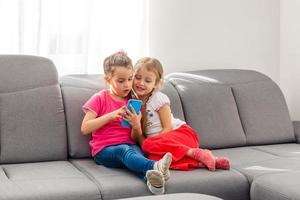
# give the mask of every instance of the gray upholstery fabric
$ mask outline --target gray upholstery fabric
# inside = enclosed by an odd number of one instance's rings
[[[192,112],[193,109],[186,106],[188,101],[183,100],[184,97],[188,92],[189,96],[202,92],[203,88],[199,86],[196,90],[196,83],[205,83],[212,88],[218,85],[231,88],[234,98],[234,103],[233,105],[226,101],[222,97],[219,93],[216,96],[216,91],[212,89],[207,89],[209,93],[201,96],[205,99],[202,107],[206,104],[208,107],[211,103],[217,112],[224,112],[216,102],[217,102],[216,98],[222,99],[224,105],[228,105],[228,107],[237,106],[237,108],[241,123],[247,139],[247,144],[269,144],[290,142],[294,142],[295,138],[291,121],[283,94],[277,85],[268,77],[258,72],[246,70],[205,70],[201,71],[195,71],[183,73],[178,73],[170,74],[167,78],[175,85],[179,92],[183,102],[184,112],[195,117],[197,115]],[[210,119],[215,119],[214,115],[211,116],[213,112],[211,110],[208,116],[206,112],[203,113]],[[236,120],[232,115],[232,109],[227,118]],[[223,126],[232,123],[231,119],[230,123],[225,120]],[[193,91],[187,87],[190,85],[195,88]],[[185,81],[190,83],[185,85],[180,83]],[[201,110],[197,110],[197,113],[203,112],[203,108]],[[223,114],[221,119],[226,120]],[[217,135],[213,132],[209,132],[215,136]],[[198,122],[192,122],[192,126]],[[200,94],[197,99],[201,99]],[[237,127],[233,128],[236,132]],[[209,95],[213,96],[209,99]],[[207,141],[207,137],[203,139]],[[187,117],[187,121],[190,122],[190,121]],[[206,127],[201,124],[201,127]],[[243,144],[244,140],[240,142]],[[195,128],[199,130],[200,128]]]
[[[287,107],[286,103],[280,89],[278,87],[275,83],[270,80],[255,82],[250,82],[243,84],[234,85],[232,86],[234,94],[239,111],[240,116],[246,135],[248,144],[269,144],[291,142],[295,141],[295,139],[292,124]]]
[[[297,140],[298,143],[300,143],[300,121],[293,121],[293,124],[295,136]]]
[[[82,88],[66,87],[62,87],[62,91],[63,95],[65,108],[67,124],[68,140],[69,152],[69,156],[75,158],[82,158],[91,156],[89,142],[91,139],[91,135],[82,135],[80,131],[82,120],[84,116],[84,112],[81,108],[84,103],[97,91],[95,90]]]
[[[0,65],[1,69],[0,78],[0,93],[6,93],[19,91],[31,89],[39,87],[43,87],[51,85],[56,85],[58,81],[57,73],[56,69],[51,60],[45,58],[33,56],[13,55],[0,55]]]
[[[180,96],[184,110],[186,122],[194,128],[198,132],[200,141],[200,146],[204,148],[223,148],[228,147],[241,146],[246,144],[246,140],[240,121],[237,108],[230,88],[226,86],[207,83],[197,80],[192,79],[188,76],[179,77],[175,74],[170,74],[167,78],[176,88]]]
[[[199,169],[191,171],[183,171],[171,170],[171,178],[166,185],[166,192],[169,193],[186,192],[199,193],[211,195],[222,198],[225,200],[245,200],[250,198],[248,193],[249,189],[249,184],[246,178],[241,174],[232,168],[230,171],[218,170],[215,172],[210,172],[205,169]]]
[[[184,113],[183,112],[182,103],[178,93],[174,86],[167,80],[165,80],[163,86],[163,87],[161,91],[166,94],[169,98],[171,102],[171,109],[174,116],[175,117],[185,121]]]
[[[171,170],[171,179],[166,184],[165,193],[176,193],[185,192],[209,194],[215,196],[219,196],[227,200],[237,200],[248,199],[249,186],[246,178],[238,172],[234,170],[227,171],[219,170],[216,172],[209,172],[205,169],[198,169],[200,170],[186,171],[179,171]],[[103,199],[110,199],[131,197],[140,196],[151,195],[145,183],[127,170],[123,169],[106,168],[106,167],[99,165],[95,165],[93,160],[77,160],[72,160],[72,163],[94,180],[100,189]]]
[[[62,87],[66,87],[85,88],[96,90],[100,90],[106,87],[103,75],[89,75],[81,74],[79,75],[68,75],[62,76],[59,80],[60,83]]]
[[[240,165],[234,168],[238,170],[247,177],[250,183],[258,177],[268,174],[274,174],[291,171],[299,171],[300,173],[300,157],[298,158],[278,158],[271,160],[264,161],[258,162],[254,162],[250,164]]]
[[[34,199],[39,200],[84,200],[102,199],[99,191],[95,184],[79,171],[70,163],[66,161],[56,161],[54,162],[33,163],[21,164],[0,165],[0,200],[30,200]]]
[[[130,198],[126,198],[122,200],[184,200],[182,199],[187,200],[220,200],[222,199],[213,196],[201,194],[189,193],[178,193],[174,194],[169,194],[154,196],[138,197]]]
[[[230,160],[231,166],[234,168],[238,166],[243,165],[242,166],[263,161],[272,160],[278,158],[277,156],[259,150],[251,147],[244,147],[230,148],[215,150],[213,150],[213,154],[218,157],[228,157]]]
[[[37,57],[25,56],[0,56],[0,65],[1,69],[0,78],[0,122],[1,146],[0,163],[12,163],[37,161],[60,160],[67,158],[67,149],[66,132],[64,112],[61,93],[58,83],[57,73],[54,65],[47,59]]]
[[[256,82],[269,79],[268,77],[262,74],[252,70],[248,70],[228,69],[220,69],[216,70],[202,70],[190,71],[182,73],[172,73],[178,77],[184,77],[184,78],[188,77],[188,79],[195,81],[199,81],[203,82],[221,84],[226,85],[243,83],[248,82]]]
[[[257,146],[253,146],[253,148],[264,152],[269,153],[276,156],[285,157],[299,157],[300,159],[300,144],[294,143],[286,143],[286,144],[268,145]]]
[[[73,158],[82,158],[91,157],[91,153],[89,145],[89,142],[91,138],[91,135],[81,135],[80,129],[84,113],[82,109],[83,104],[94,94],[104,88],[105,88],[105,84],[102,75],[68,75],[60,78],[60,83],[63,96],[65,111],[67,126],[68,142],[69,156]]]
[[[251,187],[251,200],[300,200],[300,189],[299,191],[300,185],[300,172],[285,172],[287,173],[282,173],[266,175],[260,177],[254,180]]]

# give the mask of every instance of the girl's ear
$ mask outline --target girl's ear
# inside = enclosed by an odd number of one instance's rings
[[[110,84],[111,78],[111,76],[107,75],[104,77],[104,80],[109,84]]]

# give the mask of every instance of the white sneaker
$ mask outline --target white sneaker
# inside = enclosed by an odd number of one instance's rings
[[[163,174],[159,171],[155,170],[148,170],[146,174],[147,181],[147,185],[149,189],[153,194],[158,195],[164,194],[164,185],[165,183]]]
[[[154,169],[159,171],[163,174],[164,178],[165,181],[169,180],[170,176],[170,173],[169,168],[172,162],[172,154],[168,152],[168,153],[165,154],[162,159],[161,159],[155,163],[154,168]]]

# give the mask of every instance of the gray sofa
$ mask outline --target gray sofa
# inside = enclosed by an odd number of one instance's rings
[[[0,199],[84,199],[116,199],[151,195],[144,183],[134,175],[125,169],[113,169],[96,165],[91,157],[88,142],[90,138],[79,133],[83,113],[80,107],[92,94],[105,87],[102,75],[69,75],[58,78],[56,68],[50,60],[33,56],[0,56]],[[198,131],[201,147],[212,149],[215,155],[230,157],[232,167],[229,171],[219,170],[213,172],[203,169],[188,171],[171,171],[171,178],[166,185],[166,193],[201,193],[215,196],[227,200],[263,200],[300,199],[300,144],[300,122],[291,122],[285,100],[278,86],[268,77],[258,72],[246,70],[203,70],[181,73],[172,73],[166,77],[163,91],[170,97],[174,115],[184,120]]]

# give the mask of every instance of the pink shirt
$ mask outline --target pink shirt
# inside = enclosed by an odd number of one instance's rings
[[[89,144],[90,144],[93,157],[105,147],[107,146],[119,144],[133,144],[135,143],[131,137],[131,129],[127,127],[121,126],[121,119],[116,119],[109,122],[100,128],[92,132],[92,139]],[[83,106],[84,111],[89,110],[95,113],[98,118],[103,115],[111,112],[125,105],[127,105],[128,99],[121,101],[116,100],[112,98],[108,90],[105,89],[93,95]]]

